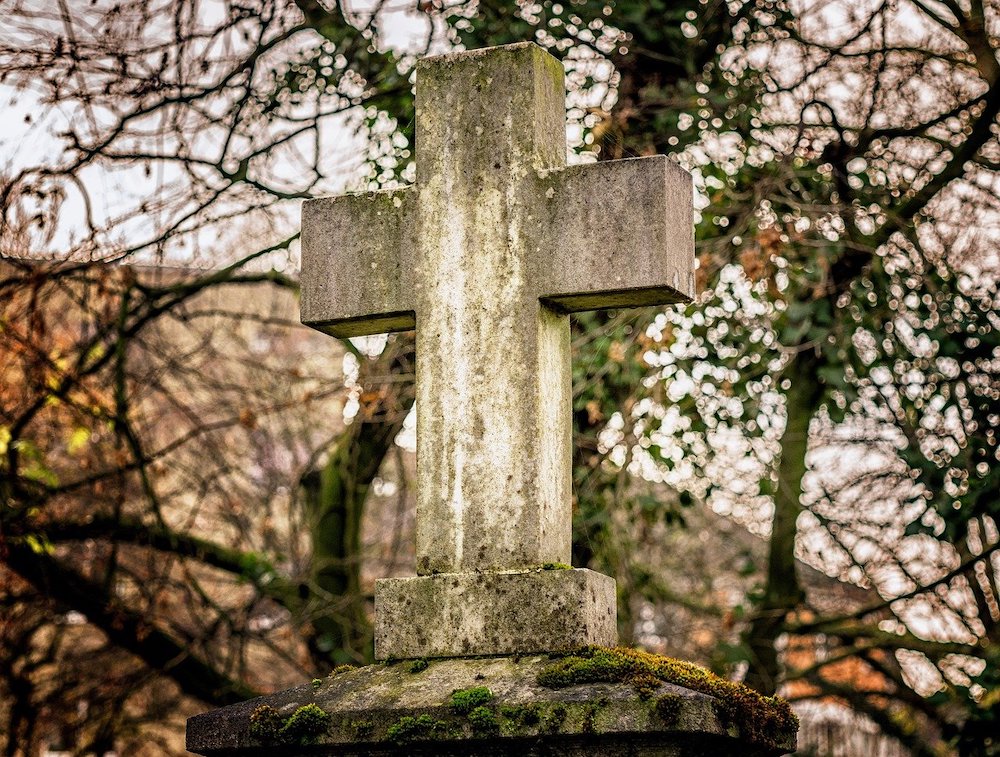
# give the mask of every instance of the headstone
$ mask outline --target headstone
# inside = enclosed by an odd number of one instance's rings
[[[542,566],[571,563],[571,390],[569,313],[582,310],[679,302],[690,297],[693,279],[692,187],[689,175],[663,156],[567,167],[562,64],[531,43],[423,59],[416,69],[416,184],[404,189],[312,200],[303,205],[302,256],[302,320],[339,338],[416,328],[417,456],[417,578],[379,581],[376,586],[376,658],[526,653],[613,643],[616,637],[614,580],[587,570],[539,571]]]
[[[188,749],[204,755],[264,754],[269,737],[280,754],[300,754],[289,745],[312,743],[308,754],[592,754],[674,755],[711,753],[780,754],[795,741],[780,707],[675,661],[608,650],[617,642],[615,581],[594,571],[571,568],[571,389],[569,314],[576,311],[683,302],[693,291],[692,187],[689,175],[663,156],[567,166],[562,64],[532,43],[428,57],[418,63],[416,85],[416,185],[401,189],[312,200],[302,206],[302,322],[338,337],[417,329],[417,577],[377,581],[375,597],[375,658],[398,664],[376,665],[329,679],[318,688],[303,687],[189,720]],[[305,709],[319,731],[304,736],[296,719]],[[746,733],[773,724],[774,738]]]

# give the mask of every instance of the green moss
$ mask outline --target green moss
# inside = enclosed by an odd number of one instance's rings
[[[537,725],[540,721],[539,708],[536,704],[526,705],[520,705],[504,704],[499,709],[500,715],[516,724],[519,724],[530,727]]]
[[[645,692],[651,696],[655,690],[650,679],[671,683],[715,697],[722,722],[737,726],[745,739],[769,747],[777,746],[779,736],[797,729],[797,719],[786,701],[777,697],[766,697],[742,684],[725,680],[696,665],[628,648],[589,647],[561,658],[544,668],[538,675],[538,683],[549,688],[561,688],[579,684],[602,682],[628,682],[636,685],[642,697]]]
[[[492,734],[499,731],[499,722],[496,713],[488,707],[482,706],[478,706],[471,711],[468,715],[468,720],[471,725],[474,732],[480,735]]]
[[[316,678],[311,680],[311,683],[314,689],[315,689],[322,685],[322,679],[318,678]]]
[[[262,741],[268,741],[276,739],[283,725],[283,720],[279,712],[274,708],[268,705],[261,705],[254,710],[250,717],[250,734],[255,738]]]
[[[541,568],[544,570],[572,570],[572,566],[564,563],[554,562],[547,562],[542,564]]]
[[[480,686],[461,690],[457,690],[452,693],[450,700],[451,709],[456,713],[462,715],[468,715],[472,710],[489,701],[493,698],[493,694],[489,688]]]
[[[676,694],[669,693],[658,697],[654,702],[654,709],[658,716],[668,725],[673,725],[678,719],[680,715],[682,704],[682,698]]]
[[[353,729],[357,738],[362,739],[369,739],[374,732],[376,726],[371,720],[364,720],[353,723]]]
[[[286,743],[307,743],[327,731],[331,720],[331,715],[315,704],[307,704],[297,709],[288,718],[283,718],[276,709],[268,705],[263,705],[255,709],[250,717],[250,734],[259,741]]]
[[[520,719],[523,708],[516,705],[504,704],[500,706],[499,711],[502,716],[508,719],[516,721]]]
[[[312,739],[326,732],[332,716],[316,704],[312,703],[300,707],[286,720],[281,730],[281,734],[286,740],[295,741],[301,743]]]
[[[539,719],[540,728],[545,731],[552,733],[557,732],[565,720],[568,712],[565,706],[561,705],[556,705],[546,714]]]
[[[423,658],[410,661],[409,672],[413,674],[419,673],[427,669],[429,665],[428,661]]]
[[[630,682],[636,690],[640,698],[644,700],[650,699],[662,685],[663,681],[655,675],[650,673],[641,673],[632,678]]]
[[[330,676],[335,676],[343,673],[350,672],[356,669],[356,666],[348,664],[344,664],[336,667],[331,671]]]
[[[521,718],[522,723],[527,726],[536,726],[540,721],[540,717],[538,707],[533,706],[523,708]]]
[[[713,708],[719,721],[726,727],[733,725],[739,725],[735,722],[733,709],[725,703],[719,700],[713,701]]]
[[[398,744],[405,743],[416,740],[429,739],[447,729],[447,724],[443,721],[433,719],[431,716],[425,714],[417,717],[406,716],[401,718],[387,729],[386,736],[388,740]]]

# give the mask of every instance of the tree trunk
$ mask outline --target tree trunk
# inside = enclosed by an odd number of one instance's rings
[[[767,695],[774,694],[781,678],[776,642],[783,629],[786,616],[802,602],[804,595],[796,573],[795,544],[797,518],[801,512],[802,479],[806,471],[809,423],[820,405],[822,386],[817,377],[817,358],[811,350],[802,350],[789,364],[783,377],[792,383],[786,393],[786,427],[782,435],[777,487],[774,496],[774,513],[769,548],[768,566],[764,593],[744,637],[744,643],[750,653],[750,665],[745,681],[750,686]]]
[[[361,590],[361,528],[368,491],[386,456],[392,448],[413,401],[413,381],[400,381],[386,384],[374,403],[360,412],[338,441],[325,465],[306,474],[302,479],[304,502],[312,530],[312,574],[310,583],[302,588],[311,598],[312,631],[307,634],[308,646],[317,671],[322,672],[335,664],[371,661],[373,651],[367,601]],[[370,364],[368,373],[398,376],[412,375],[414,354],[412,338],[387,348],[393,352]]]

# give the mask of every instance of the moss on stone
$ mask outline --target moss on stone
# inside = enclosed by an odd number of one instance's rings
[[[250,734],[261,741],[270,741],[276,739],[283,725],[283,719],[276,709],[268,705],[261,705],[250,714]]]
[[[452,710],[456,713],[462,715],[467,715],[473,710],[491,700],[493,695],[490,689],[486,687],[481,686],[461,690],[457,690],[452,693],[449,704]]]
[[[508,719],[516,721],[520,719],[522,711],[522,707],[517,705],[507,704],[500,705],[499,711],[500,715]]]
[[[663,681],[657,676],[651,673],[639,673],[632,678],[630,682],[636,690],[641,700],[647,700],[651,698],[662,685]]]
[[[479,735],[493,734],[499,732],[499,721],[495,712],[491,709],[485,706],[478,706],[468,713],[467,718],[474,732]]]
[[[564,563],[556,562],[547,562],[542,564],[541,568],[544,570],[571,570],[572,566]]]
[[[499,709],[500,715],[511,721],[516,725],[522,725],[528,727],[532,727],[538,724],[540,720],[539,710],[539,706],[535,704],[523,705],[504,704]]]
[[[747,754],[773,753],[794,743],[794,718],[780,699],[762,697],[743,686],[725,681],[694,665],[633,650],[590,647],[575,652],[533,656],[516,663],[510,660],[429,660],[436,673],[429,677],[423,674],[427,660],[401,660],[395,670],[381,665],[369,669],[386,704],[363,712],[339,708],[338,693],[366,674],[357,671],[343,680],[322,679],[322,704],[295,708],[317,695],[307,683],[293,698],[275,699],[272,706],[252,704],[248,730],[256,749],[300,749],[310,744],[384,744],[384,749],[401,753],[471,739],[484,744],[501,739],[535,739],[621,736],[623,726],[684,741],[691,730],[745,745]],[[554,688],[575,687],[562,694],[542,693],[533,684]],[[400,695],[417,691],[417,699]],[[699,693],[675,689],[671,683]],[[401,700],[409,703],[401,712]]]
[[[540,721],[539,710],[537,706],[530,706],[522,708],[521,721],[524,725],[530,727],[537,725]]]
[[[666,724],[671,725],[675,724],[679,718],[682,706],[682,698],[676,694],[669,693],[657,697],[654,702],[654,709],[657,714]]]
[[[778,745],[781,736],[797,728],[797,719],[786,701],[777,697],[766,697],[742,684],[725,680],[694,664],[629,648],[588,647],[558,659],[540,671],[537,678],[539,684],[551,688],[562,688],[578,684],[624,682],[636,684],[640,691],[651,691],[650,679],[671,683],[714,697],[721,721],[738,727],[743,737],[749,741],[769,747]]]
[[[316,704],[312,703],[298,708],[285,722],[281,730],[281,734],[287,740],[302,743],[326,732],[332,716]]]
[[[553,733],[559,730],[565,720],[568,713],[567,708],[562,705],[556,705],[547,713],[540,717],[539,724],[541,729],[546,732]]]
[[[250,717],[250,733],[257,739],[264,742],[293,743],[306,743],[327,731],[331,720],[331,715],[315,704],[311,703],[298,708],[288,718],[283,718],[276,709],[268,705],[263,705],[255,709]]]
[[[415,717],[405,715],[387,729],[386,736],[387,740],[400,744],[418,740],[424,740],[434,738],[447,730],[447,723],[435,719],[426,714]]]
[[[371,737],[375,729],[375,724],[370,720],[363,720],[352,723],[352,726],[356,737],[360,739],[367,739]]]

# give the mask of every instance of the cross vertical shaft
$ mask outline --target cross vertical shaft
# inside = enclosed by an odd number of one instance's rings
[[[564,100],[561,65],[534,44],[421,61],[417,68],[416,132],[418,206],[423,227],[417,237],[418,273],[415,295],[417,330],[417,446],[418,467],[417,568],[419,574],[521,568],[570,560],[570,437],[568,409],[570,402],[569,333],[567,317],[539,304],[542,259],[529,253],[538,212],[534,184],[523,180],[541,170],[565,165]]]

